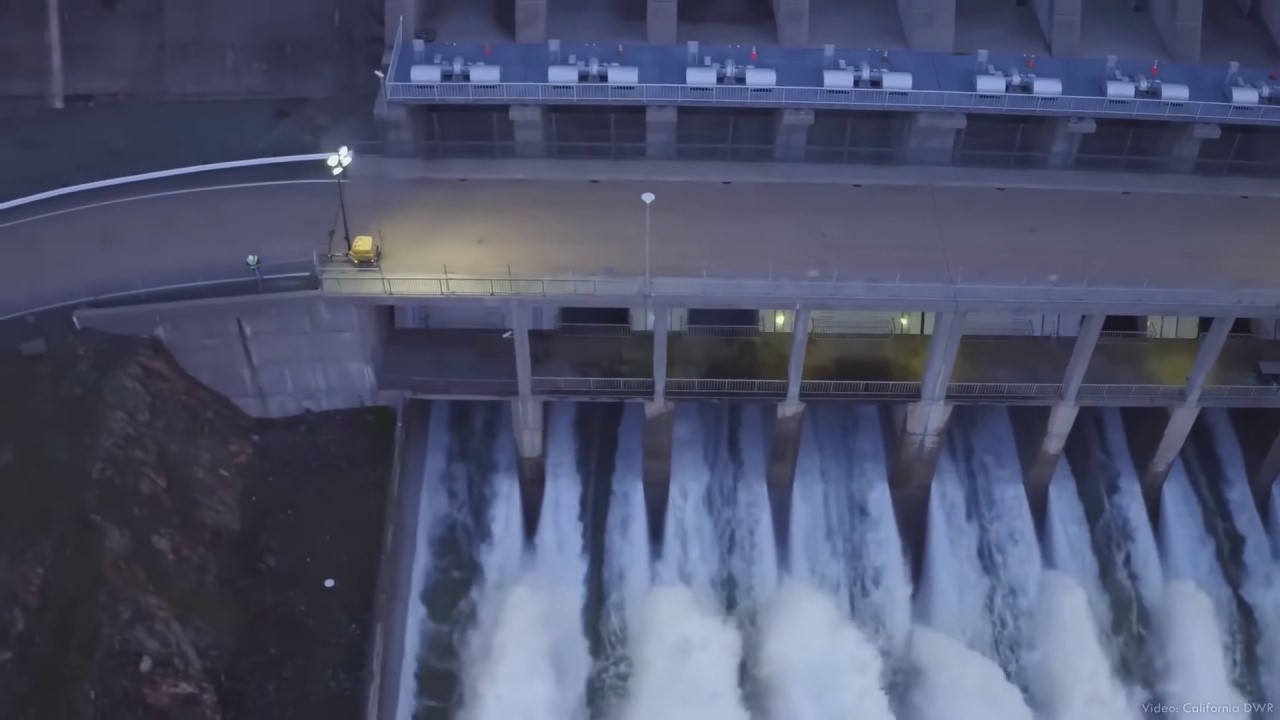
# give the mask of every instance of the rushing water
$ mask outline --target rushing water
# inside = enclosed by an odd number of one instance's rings
[[[806,409],[790,507],[790,541],[778,543],[766,474],[772,407],[747,404],[685,404],[675,410],[669,495],[661,518],[647,517],[643,455],[644,416],[640,407],[558,404],[547,407],[546,486],[535,533],[524,527],[509,408],[493,403],[437,403],[430,423],[399,711],[401,718],[576,720],[1135,720],[1148,717],[1272,717],[1249,705],[1277,699],[1280,601],[1272,542],[1250,496],[1239,446],[1224,414],[1207,412],[1164,487],[1160,523],[1151,527],[1118,411],[1083,412],[1050,487],[1044,526],[1037,531],[1029,510],[1009,416],[1001,408],[960,408],[954,413],[931,490],[919,587],[913,587],[895,519],[878,407],[815,404]]]

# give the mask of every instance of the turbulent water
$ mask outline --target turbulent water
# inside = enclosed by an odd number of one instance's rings
[[[400,690],[400,718],[575,720],[1131,720],[1160,716],[1272,717],[1249,704],[1277,699],[1280,603],[1273,542],[1252,502],[1239,446],[1224,415],[1207,411],[1165,484],[1159,524],[1150,524],[1118,411],[1083,411],[1049,490],[1044,526],[1037,530],[1029,509],[1009,415],[1000,408],[958,408],[952,417],[929,500],[919,587],[913,587],[890,492],[879,407],[813,404],[807,409],[789,504],[767,478],[773,407],[747,404],[682,404],[675,409],[669,494],[660,517],[646,514],[642,409],[554,403],[547,411],[545,488],[536,529],[525,527],[509,406],[483,403],[438,403],[432,408]],[[790,508],[786,523],[774,523],[776,508]],[[786,543],[774,536],[776,526],[791,528]]]

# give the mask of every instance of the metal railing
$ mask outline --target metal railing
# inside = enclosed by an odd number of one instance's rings
[[[1280,107],[1263,105],[1243,106],[1228,103],[1199,101],[1171,102],[1153,99],[1112,99],[1104,97],[1066,96],[1051,97],[1013,94],[990,95],[958,90],[928,90],[836,89],[809,87],[698,86],[642,83],[637,85],[524,83],[475,84],[462,82],[423,84],[387,81],[386,96],[389,101],[412,103],[450,103],[634,105],[671,105],[748,107],[809,107],[813,108],[915,111],[940,111],[1084,117],[1111,117],[1182,121],[1206,121],[1271,125],[1280,125]]]
[[[949,384],[946,393],[947,397],[957,399],[995,398],[1008,399],[1013,398],[1047,400],[1059,399],[1062,395],[1062,383],[978,383],[966,382]]]
[[[682,334],[698,336],[725,337],[759,337],[763,332],[760,326],[738,325],[686,325],[683,330],[677,331],[677,334]]]
[[[815,398],[826,397],[855,397],[917,399],[920,395],[922,383],[910,381],[859,381],[837,380],[805,380],[801,382],[800,393],[801,397]]]
[[[556,329],[560,332],[571,335],[613,336],[630,335],[634,330],[630,324],[582,323],[567,323],[561,322]]]
[[[629,396],[653,395],[654,381],[650,378],[595,378],[573,377],[533,377],[531,384],[534,393],[562,393],[583,394],[598,393]]]

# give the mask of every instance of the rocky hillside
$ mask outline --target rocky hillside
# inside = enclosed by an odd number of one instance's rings
[[[0,707],[5,720],[105,718],[356,718],[359,713],[394,421],[386,410],[315,414],[281,421],[255,421],[184,374],[161,347],[149,342],[82,334],[70,347],[41,360],[0,355]]]

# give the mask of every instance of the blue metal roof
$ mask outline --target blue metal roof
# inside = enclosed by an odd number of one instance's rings
[[[1028,68],[1029,56],[992,53],[987,62],[1000,71],[1034,72],[1038,76],[1062,81],[1062,97],[1039,97],[1019,94],[979,96],[974,89],[976,55],[901,51],[884,51],[836,49],[835,57],[853,67],[866,60],[873,67],[913,73],[912,90],[907,93],[874,89],[832,90],[823,88],[824,53],[820,48],[700,44],[698,55],[719,63],[731,58],[736,64],[775,69],[778,87],[772,89],[729,85],[701,89],[685,85],[688,47],[639,44],[561,43],[560,63],[567,63],[569,56],[639,67],[639,85],[624,86],[589,83],[556,86],[548,82],[547,66],[553,64],[547,44],[426,43],[416,57],[412,41],[399,42],[387,79],[388,100],[415,103],[653,104],[800,107],[838,107],[1111,117],[1122,116],[1247,124],[1280,124],[1280,105],[1231,106],[1225,93],[1228,67],[1160,62],[1155,77],[1164,82],[1188,85],[1191,99],[1183,104],[1147,99],[1125,101],[1106,98],[1103,89],[1106,59],[1063,59],[1035,55],[1033,69]],[[427,85],[410,83],[410,65],[431,62],[438,53],[446,62],[460,56],[465,61],[501,66],[501,83],[493,86],[456,82]],[[1126,76],[1152,75],[1152,60],[1119,59],[1116,68]],[[1238,75],[1252,84],[1268,81],[1269,69],[1241,68]]]

